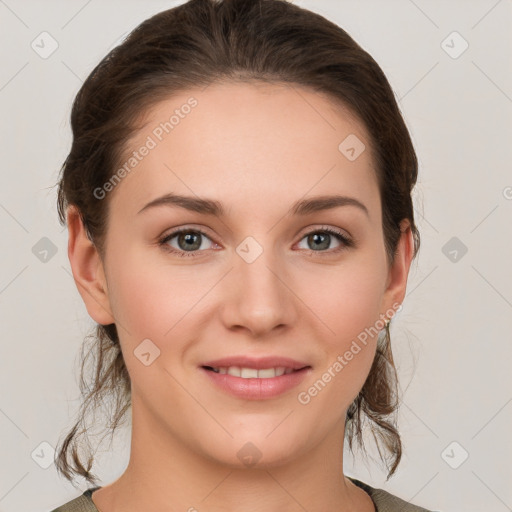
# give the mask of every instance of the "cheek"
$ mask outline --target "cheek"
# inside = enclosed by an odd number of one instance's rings
[[[320,323],[324,325],[326,334],[324,338],[331,349],[343,350],[346,345],[376,324],[379,319],[385,275],[378,261],[355,257],[343,264],[316,272],[303,272],[300,281],[299,297],[305,297],[304,302],[315,314]]]
[[[381,280],[378,272],[356,272],[354,267],[350,272],[338,271],[338,275],[322,281],[317,280],[317,284],[325,283],[323,293],[316,292],[310,299],[322,322],[328,329],[322,328],[323,333],[321,347],[324,353],[322,365],[318,367],[307,383],[303,385],[297,397],[298,403],[305,408],[305,415],[322,415],[328,424],[332,424],[340,418],[361,390],[368,375],[374,359],[378,337],[383,325],[379,315],[379,307],[381,302],[380,287]]]
[[[349,264],[330,269],[328,274],[317,274],[303,281],[305,288],[314,291],[309,294],[307,304],[315,312],[322,326],[322,348],[325,353],[322,367],[317,369],[308,389],[302,389],[305,393],[304,400],[299,402],[304,404],[314,400],[319,407],[337,404],[332,413],[335,416],[342,412],[355,398],[366,380],[374,358],[378,336],[384,324],[380,316],[383,284],[385,275],[378,261],[354,258]]]
[[[184,280],[179,278],[174,270],[148,261],[148,254],[143,255],[134,250],[125,250],[117,259],[119,264],[115,265],[116,258],[111,257],[109,297],[121,340],[123,356],[133,386],[139,389],[143,388],[149,391],[160,388],[162,378],[169,379],[168,375],[162,374],[162,365],[168,366],[179,360],[184,349],[178,340],[187,338],[183,334],[183,327],[187,325],[187,312],[192,313],[191,309],[194,299],[196,303],[199,291],[191,289]],[[144,359],[146,353],[150,355]],[[147,402],[152,402],[148,397]]]
[[[143,251],[136,248],[124,247],[122,253],[112,251],[109,273],[110,280],[109,295],[121,342],[125,363],[134,385],[151,386],[158,387],[157,382],[152,382],[156,374],[152,371],[163,366],[176,369],[181,365],[190,344],[190,340],[195,338],[198,331],[201,319],[212,317],[202,313],[202,309],[207,302],[203,298],[218,280],[218,272],[212,269],[201,272],[188,265],[167,264],[160,255],[153,258],[149,251]],[[138,358],[149,351],[151,360],[156,354],[156,361],[145,367]]]
[[[150,253],[127,248],[120,254],[113,254],[110,266],[110,277],[113,285],[108,290],[115,319],[129,331],[124,335],[131,338],[134,343],[145,338],[164,339],[178,322],[190,311],[207,289],[204,279],[199,278],[186,266],[174,266],[162,264],[162,258],[152,261]]]

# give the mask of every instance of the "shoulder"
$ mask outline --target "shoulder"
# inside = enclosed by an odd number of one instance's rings
[[[99,512],[95,506],[91,496],[93,492],[100,487],[94,487],[86,490],[83,494],[61,506],[51,511],[52,512]]]
[[[360,481],[353,478],[349,478],[353,483],[364,490],[371,498],[375,505],[377,512],[433,512],[426,509],[403,500],[381,489],[374,488]]]

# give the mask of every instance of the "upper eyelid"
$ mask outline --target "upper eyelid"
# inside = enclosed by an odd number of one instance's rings
[[[159,240],[170,237],[173,237],[180,234],[184,232],[198,232],[204,235],[213,240],[214,237],[208,233],[209,230],[202,227],[196,227],[192,225],[185,225],[184,227],[180,227],[174,228],[164,233],[158,237]]]

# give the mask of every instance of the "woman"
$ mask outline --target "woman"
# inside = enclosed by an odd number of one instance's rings
[[[361,443],[364,421],[377,440],[390,477],[401,459],[401,442],[393,417],[397,407],[396,376],[390,345],[389,322],[404,299],[410,265],[419,248],[419,234],[415,225],[411,193],[417,178],[417,158],[388,81],[375,61],[340,28],[318,15],[283,0],[193,0],[144,21],[94,69],[77,95],[72,112],[73,144],[59,183],[58,214],[69,230],[68,252],[75,282],[91,317],[98,325],[93,347],[97,360],[92,388],[83,384],[84,401],[79,419],[58,450],[57,467],[68,480],[81,475],[94,485],[93,456],[79,453],[86,413],[110,395],[113,430],[131,405],[132,427],[130,462],[121,477],[105,487],[94,486],[56,511],[127,512],[146,510],[251,511],[416,511],[425,510],[343,474],[343,440]]]

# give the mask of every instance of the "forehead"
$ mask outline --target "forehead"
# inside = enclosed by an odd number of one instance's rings
[[[323,94],[295,84],[272,84],[257,82],[212,83],[204,89],[191,89],[177,93],[155,105],[145,113],[142,126],[128,142],[121,166],[134,159],[133,152],[139,153],[135,164],[115,188],[111,197],[113,207],[125,209],[124,214],[132,213],[157,196],[169,192],[218,198],[229,206],[257,197],[266,199],[265,208],[271,203],[290,203],[305,195],[335,193],[351,194],[368,203],[368,209],[379,208],[378,190],[369,137],[363,124],[346,108]]]

